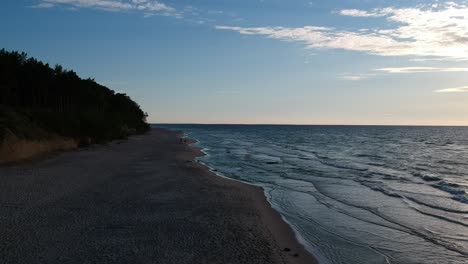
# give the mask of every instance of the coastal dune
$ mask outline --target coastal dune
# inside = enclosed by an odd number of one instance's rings
[[[52,138],[41,140],[31,140],[23,139],[18,137],[13,134],[8,134],[4,140],[0,140],[0,164],[4,164],[16,162],[33,158],[35,157],[53,152],[60,151],[72,150],[78,148],[78,144],[77,141],[73,139],[56,136]]]
[[[204,166],[194,161],[201,153],[199,149],[180,143],[181,134],[161,129],[154,129],[146,135],[132,137],[128,140],[64,153],[49,159],[19,165],[0,168],[0,238],[0,254],[3,263],[315,263],[314,259],[297,241],[292,230],[270,206],[260,188],[216,176]]]

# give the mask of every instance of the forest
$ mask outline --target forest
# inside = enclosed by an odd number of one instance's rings
[[[82,79],[73,70],[65,70],[60,64],[52,67],[48,64],[31,57],[24,53],[2,49],[0,53],[0,141],[8,132],[22,138],[38,140],[53,136],[59,136],[73,138],[86,143],[99,143],[117,139],[125,138],[133,134],[140,134],[149,131],[149,126],[146,120],[147,115],[138,104],[125,94],[115,92],[91,79]]]

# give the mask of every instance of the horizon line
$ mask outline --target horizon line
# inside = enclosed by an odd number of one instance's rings
[[[413,125],[391,124],[280,124],[258,123],[189,123],[191,122],[185,123],[161,123],[149,122],[150,125],[219,125],[228,126],[232,125],[251,126],[371,126],[376,127],[380,126],[393,127],[468,127],[468,125],[429,125],[417,124]]]

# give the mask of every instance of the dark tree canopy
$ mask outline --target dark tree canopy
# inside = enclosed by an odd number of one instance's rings
[[[81,79],[73,70],[66,70],[60,65],[51,66],[33,58],[29,58],[26,53],[10,52],[3,49],[0,52],[0,130],[4,133],[8,130],[19,136],[36,138],[40,136],[38,131],[43,131],[52,134],[80,139],[85,139],[100,142],[125,137],[132,134],[148,132],[149,126],[146,122],[146,114],[141,110],[140,106],[125,94],[117,93],[97,83],[92,79]]]

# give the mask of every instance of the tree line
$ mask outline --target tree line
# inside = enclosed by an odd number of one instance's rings
[[[4,132],[8,130],[26,137],[36,137],[29,131],[32,127],[57,135],[100,142],[126,137],[132,134],[143,133],[149,130],[149,126],[146,121],[147,114],[143,112],[138,104],[125,94],[116,92],[96,82],[92,79],[82,79],[73,70],[66,70],[60,65],[51,66],[23,53],[1,49],[0,54],[0,128]]]

